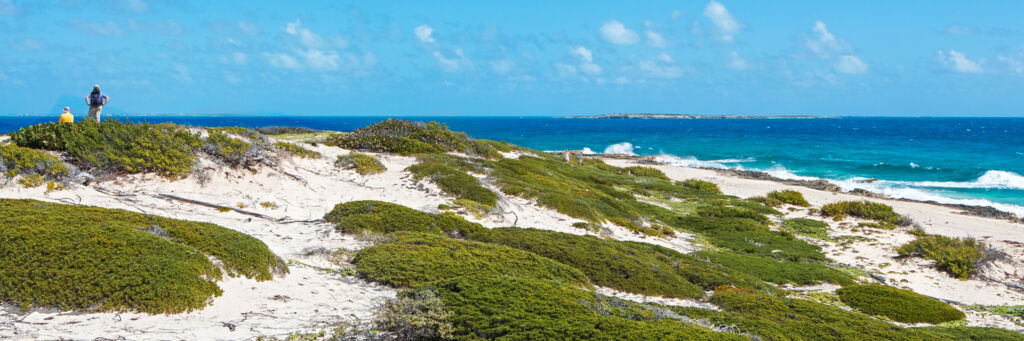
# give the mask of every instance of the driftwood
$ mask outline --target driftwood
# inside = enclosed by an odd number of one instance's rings
[[[269,216],[254,212],[227,206],[215,204],[197,200],[191,199],[169,194],[157,194],[156,197],[161,198],[181,201],[199,205],[204,206],[220,209],[226,209],[234,211],[239,213],[256,217],[269,220],[273,220],[277,221],[278,219]]]

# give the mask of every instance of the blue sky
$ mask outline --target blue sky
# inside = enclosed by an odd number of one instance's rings
[[[50,114],[69,104],[77,114],[85,111],[84,98],[95,82],[113,99],[105,112],[183,114],[526,115],[596,114],[619,112],[657,112],[711,114],[930,115],[941,116],[1021,116],[1024,109],[1024,1],[637,1],[389,1],[385,2],[287,1],[54,0],[50,1],[0,0],[0,41],[5,42],[0,63],[0,114]]]

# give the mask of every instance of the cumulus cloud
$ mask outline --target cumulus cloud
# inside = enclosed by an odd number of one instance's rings
[[[317,49],[309,49],[300,52],[307,66],[313,70],[324,71],[334,71],[339,69],[340,57],[336,52],[332,51],[325,52]]]
[[[653,23],[649,21],[645,23],[647,28],[646,35],[648,45],[652,47],[659,48],[665,48],[669,47],[669,43],[663,36],[663,35],[655,31],[654,30]]]
[[[560,76],[564,77],[568,77],[577,75],[577,71],[576,67],[568,64],[560,63],[556,63],[555,66],[557,71]]]
[[[638,43],[639,37],[637,33],[629,29],[623,24],[615,20],[611,20],[604,23],[600,29],[601,35],[608,41],[615,44],[625,45]]]
[[[577,46],[577,47],[570,49],[570,54],[578,56],[586,62],[593,62],[592,52],[588,49],[582,46]]]
[[[813,38],[808,38],[806,44],[809,49],[816,54],[822,57],[828,57],[832,55],[846,50],[845,44],[837,40],[833,34],[829,32],[826,25],[820,21],[816,21],[813,30],[815,34]]]
[[[432,35],[433,29],[428,25],[424,24],[419,26],[414,29],[414,33],[420,42],[429,44],[436,43]]]
[[[592,52],[588,49],[582,46],[578,46],[569,50],[570,54],[577,56],[581,59],[578,69],[581,71],[590,75],[595,75],[600,74],[603,70],[598,64],[593,63],[593,59]]]
[[[674,64],[673,58],[669,55],[665,53],[661,53],[652,59],[642,61],[637,65],[638,69],[644,72],[649,76],[659,78],[665,78],[669,79],[682,77],[684,74],[684,69]]]
[[[747,70],[752,68],[751,64],[745,59],[736,51],[731,51],[729,55],[730,59],[729,58],[728,68],[735,70]]]
[[[1003,62],[1006,63],[1010,71],[1019,74],[1024,74],[1024,62],[1019,59],[1013,57],[999,56],[998,59]]]
[[[739,23],[727,9],[720,3],[714,0],[712,0],[705,8],[703,15],[710,20],[715,27],[718,33],[717,37],[721,40],[727,42],[732,42],[735,36],[739,31],[741,27]]]
[[[237,24],[239,30],[246,34],[251,35],[256,35],[260,33],[260,31],[258,27],[248,22],[243,21],[239,21]]]
[[[868,72],[868,65],[866,64],[857,57],[852,55],[845,55],[839,57],[838,61],[834,65],[836,71],[840,73],[851,74],[863,74]]]
[[[984,59],[977,61],[970,60],[964,53],[954,50],[944,51],[939,49],[938,54],[939,61],[950,69],[957,72],[964,73],[980,73],[984,71],[981,65],[984,61]]]
[[[324,46],[324,40],[317,34],[301,26],[301,20],[297,20],[292,23],[288,23],[284,30],[288,34],[298,37],[301,43],[307,47],[314,48],[318,48]]]
[[[454,51],[454,57],[447,57],[439,51],[434,51],[433,54],[444,71],[449,72],[453,72],[465,70],[471,67],[472,65],[471,61],[465,57],[463,50],[457,47]]]
[[[267,53],[266,57],[269,63],[273,66],[281,68],[292,69],[297,69],[302,67],[298,60],[288,54],[284,53]]]

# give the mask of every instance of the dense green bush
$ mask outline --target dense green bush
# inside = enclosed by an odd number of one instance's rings
[[[486,232],[486,228],[478,224],[469,222],[451,213],[432,214],[419,211],[400,205],[376,201],[352,201],[336,205],[333,210],[325,215],[324,219],[329,222],[334,223],[339,230],[346,233],[356,233],[367,231],[378,233],[405,232],[418,232],[441,233],[449,235],[468,236]]]
[[[188,174],[193,164],[193,148],[198,148],[202,143],[200,137],[176,126],[169,124],[141,124],[125,123],[115,120],[108,120],[100,124],[90,120],[84,120],[80,123],[72,124],[50,123],[27,127],[11,134],[12,141],[22,147],[68,152],[81,167],[109,172],[125,172],[130,173],[153,172],[170,177],[181,177]]]
[[[658,169],[652,167],[636,166],[631,166],[629,167],[622,168],[622,171],[635,176],[639,176],[652,177],[661,179],[666,180],[670,180],[665,173]]]
[[[460,340],[498,339],[509,340],[746,340],[740,335],[728,333],[719,333],[675,320],[678,316],[667,310],[595,294],[570,285],[526,277],[486,276],[467,276],[425,284],[423,288],[435,290],[442,299],[445,311],[449,312],[448,321],[454,326],[453,339]]]
[[[203,148],[208,154],[233,166],[243,165],[247,159],[246,154],[250,152],[251,144],[239,138],[229,136],[228,133],[240,133],[237,129],[212,128],[207,130],[207,136],[203,144]]]
[[[912,330],[926,332],[927,334],[936,335],[932,340],[939,340],[937,339],[956,341],[1020,341],[1024,340],[1024,334],[1004,329],[992,327],[976,327],[954,326],[947,327],[943,326],[931,326],[927,327],[909,328]]]
[[[55,307],[63,310],[136,311],[152,313],[175,313],[201,308],[213,297],[222,293],[215,283],[223,274],[207,257],[215,257],[229,275],[241,275],[259,280],[270,280],[274,272],[287,271],[286,266],[260,241],[244,234],[212,224],[183,221],[117,210],[20,200],[0,199],[0,266],[0,300],[16,304],[25,309],[32,307]]]
[[[583,286],[590,286],[587,277],[579,270],[536,254],[509,247],[479,242],[458,240],[435,234],[428,234],[416,232],[399,232],[389,236],[390,242],[363,249],[352,259],[359,273],[373,280],[396,286],[415,286],[433,281],[472,274],[491,277],[504,275],[508,276],[537,278]]]
[[[307,158],[316,159],[321,157],[321,154],[319,152],[313,151],[296,144],[287,142],[280,141],[276,141],[273,145],[277,148],[289,154],[303,158]]]
[[[843,201],[824,205],[821,210],[822,215],[832,217],[837,220],[840,220],[847,216],[851,216],[865,219],[876,220],[890,227],[894,226],[905,226],[911,223],[909,219],[894,212],[892,207],[888,205],[866,201]]]
[[[768,193],[765,197],[759,198],[761,202],[768,206],[775,207],[781,206],[784,204],[806,207],[811,205],[807,202],[802,193],[794,190],[789,190],[777,191],[777,190]]]
[[[836,291],[842,302],[865,313],[873,315],[884,316],[898,322],[911,323],[930,323],[934,324],[962,319],[966,317],[964,313],[940,301],[910,291],[883,285],[871,284],[873,285],[854,285],[844,287]]]
[[[964,238],[954,238],[938,235],[925,235],[917,238],[913,241],[897,247],[898,254],[902,256],[915,256],[922,257],[936,261],[936,266],[940,269],[944,270],[961,279],[967,279],[977,271],[977,266],[985,257],[985,244],[981,241]]]
[[[463,171],[442,163],[425,160],[421,160],[420,162],[405,169],[412,174],[414,179],[419,180],[428,179],[435,183],[442,191],[459,199],[470,200],[489,207],[494,207],[497,202],[497,195],[490,190],[480,185],[475,177]]]
[[[700,191],[717,194],[721,194],[722,192],[716,184],[706,181],[694,179],[689,179],[682,182],[683,186],[694,189]]]
[[[322,131],[301,127],[273,126],[269,126],[265,127],[261,127],[254,129],[256,131],[262,134],[267,135],[300,134],[314,134],[319,133]]]
[[[405,155],[432,153],[461,152],[470,155],[492,158],[501,157],[492,144],[471,139],[464,133],[451,131],[443,123],[431,122],[427,123],[393,119],[389,119],[345,134],[336,134],[328,138],[327,144],[344,148],[364,151],[393,153]]]
[[[824,261],[825,257],[818,246],[802,241],[787,232],[773,231],[749,219],[739,218],[682,217],[676,220],[673,226],[705,235],[714,245],[735,251],[765,257],[769,257],[793,261]]]
[[[4,175],[8,177],[13,177],[17,175],[35,175],[48,178],[59,178],[67,175],[69,170],[59,159],[45,152],[29,148],[19,147],[12,144],[0,145],[0,169],[6,169]]]
[[[369,175],[383,173],[387,168],[376,158],[366,154],[355,152],[351,152],[345,155],[338,155],[335,161],[335,166],[345,169],[350,169],[354,170],[361,175]]]
[[[392,340],[447,340],[453,337],[454,328],[449,321],[451,314],[443,310],[443,302],[433,289],[420,289],[418,290],[405,290],[394,298],[386,299],[374,312],[374,325],[377,330],[388,332]],[[346,336],[336,334],[332,340]]]
[[[595,284],[623,291],[654,296],[679,297],[704,297],[704,290],[725,284],[760,289],[764,284],[755,278],[663,247],[645,243],[605,240],[592,236],[583,236],[536,229],[500,228],[491,230],[487,233],[473,236],[476,240],[503,245],[535,253],[580,269]]]
[[[722,252],[698,252],[695,256],[708,259],[712,263],[718,264],[738,272],[754,276],[764,281],[780,284],[810,285],[825,282],[843,285],[854,284],[853,278],[845,272],[830,267],[821,263],[807,263],[788,261],[778,261],[767,258],[731,252],[724,251]]]
[[[828,224],[822,221],[805,218],[795,218],[784,220],[780,228],[782,229],[798,235],[802,235],[821,240],[828,240]]]
[[[735,326],[738,331],[756,336],[764,340],[816,340],[864,340],[897,341],[970,340],[987,340],[972,338],[972,335],[1004,337],[1008,335],[990,328],[959,327],[905,328],[856,312],[848,311],[809,300],[792,298],[787,298],[736,289],[725,289],[716,291],[711,300],[723,310],[719,311],[695,308],[668,307],[693,319],[706,319],[715,324]]]

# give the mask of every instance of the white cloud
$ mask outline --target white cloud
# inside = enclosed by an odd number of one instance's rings
[[[434,51],[433,54],[444,71],[449,72],[454,72],[464,70],[470,68],[472,65],[470,61],[465,56],[461,48],[456,48],[454,51],[455,58],[449,58],[447,57],[439,51]]]
[[[639,41],[639,37],[637,33],[629,29],[623,24],[615,20],[611,20],[604,23],[600,29],[602,36],[611,43],[624,45],[637,43]]]
[[[144,12],[148,10],[148,6],[146,2],[143,0],[127,0],[127,6],[132,10],[138,12]]]
[[[974,33],[976,31],[971,27],[958,25],[954,25],[947,27],[946,32],[950,34],[957,35],[969,35]]]
[[[308,67],[314,70],[327,71],[333,71],[338,70],[340,61],[339,55],[333,51],[329,51],[326,53],[320,50],[314,49],[309,49],[300,52]]]
[[[285,53],[267,53],[266,57],[271,65],[279,68],[296,69],[303,67],[294,57]]]
[[[256,35],[260,33],[260,29],[256,26],[255,25],[248,22],[241,21],[237,23],[238,28],[244,33],[250,35]]]
[[[718,38],[723,41],[728,42],[732,42],[734,37],[740,30],[740,24],[722,4],[714,0],[712,0],[705,8],[703,15],[709,19],[716,28],[718,32]]]
[[[593,63],[585,62],[581,63],[579,69],[585,73],[592,75],[596,75],[600,74],[603,70],[599,65]]]
[[[851,74],[862,74],[867,73],[869,68],[867,64],[857,57],[852,55],[843,55],[845,56],[840,56],[838,61],[834,65],[836,71],[840,73]]]
[[[600,74],[603,70],[598,64],[593,63],[593,59],[592,52],[588,49],[582,46],[578,46],[569,50],[570,54],[577,56],[581,59],[579,70],[583,72],[591,75],[595,75]]]
[[[647,30],[646,34],[648,46],[649,45],[656,48],[666,48],[670,45],[668,41],[659,33],[653,30],[653,24],[650,21],[646,22]]]
[[[574,76],[577,74],[577,70],[574,66],[566,64],[560,63],[556,63],[555,66],[560,76],[565,77]]]
[[[189,71],[187,67],[182,65],[176,65],[176,72],[173,76],[174,78],[183,83],[192,83],[192,80],[189,74]]]
[[[949,68],[954,71],[962,73],[979,73],[984,72],[980,63],[984,62],[984,58],[979,62],[969,60],[965,54],[955,50],[949,50],[948,53],[942,50],[938,50],[938,56],[940,61]]]
[[[238,52],[236,52],[232,54],[232,60],[235,64],[240,65],[245,65],[247,62],[247,55],[244,53]]]
[[[323,40],[320,36],[305,28],[301,27],[301,20],[296,20],[296,22],[290,23],[287,24],[284,30],[288,34],[299,37],[301,43],[307,47],[314,48],[323,47]]]
[[[503,75],[509,73],[514,66],[515,63],[513,61],[506,59],[491,61],[490,64],[492,68],[493,72]]]
[[[433,29],[429,26],[425,24],[419,26],[414,29],[414,33],[419,40],[423,43],[431,44],[435,42],[434,38],[432,36]]]
[[[17,9],[11,1],[12,0],[0,0],[0,15],[14,15],[17,10]]]
[[[233,74],[225,71],[223,73],[222,71],[223,78],[229,83],[233,84],[237,84],[241,82],[241,79]]]
[[[671,14],[671,16],[672,20],[676,20],[680,19],[683,15],[684,13],[678,10],[674,10]]]
[[[833,34],[829,32],[825,24],[820,21],[816,21],[813,29],[815,33],[815,37],[808,39],[806,43],[807,47],[816,54],[824,58],[828,58],[834,54],[847,50],[844,43],[837,40]]]
[[[578,56],[585,62],[593,62],[592,54],[590,50],[582,46],[578,46],[570,50],[570,54]]]
[[[669,55],[665,53],[661,53],[651,60],[643,60],[637,65],[639,69],[647,74],[648,76],[660,78],[667,78],[669,79],[682,77],[684,74],[684,69],[674,64],[673,58]]]
[[[730,59],[728,65],[729,68],[735,70],[747,70],[753,67],[747,60],[741,57],[737,51],[733,51],[729,53]]]
[[[1000,56],[997,58],[1001,61],[1005,62],[1010,70],[1018,74],[1024,74],[1024,62],[1018,59],[1011,57]]]

